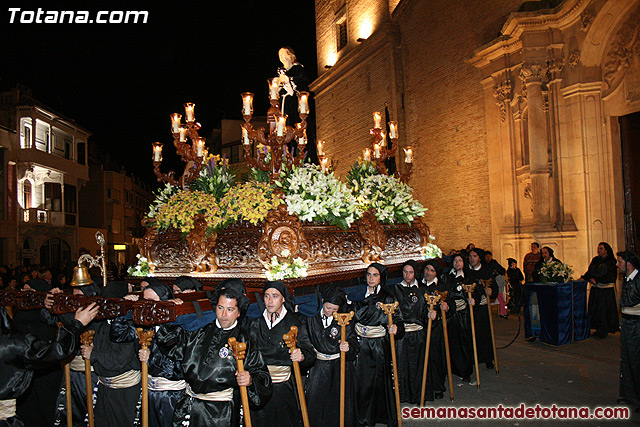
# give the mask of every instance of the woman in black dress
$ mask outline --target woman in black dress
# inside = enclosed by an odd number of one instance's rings
[[[600,242],[597,249],[598,255],[592,259],[587,272],[582,276],[583,280],[589,281],[592,285],[590,290],[588,310],[591,328],[596,330],[594,335],[599,338],[604,338],[610,333],[616,333],[619,329],[619,324],[618,311],[616,303],[615,286],[617,275],[616,260],[611,247],[607,242]]]

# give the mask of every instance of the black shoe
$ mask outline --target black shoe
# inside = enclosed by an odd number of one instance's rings
[[[435,399],[442,399],[444,395],[443,392],[435,392],[434,397],[435,395]]]
[[[494,365],[493,362],[486,362],[485,365],[486,363],[486,368],[489,369],[494,369]]]

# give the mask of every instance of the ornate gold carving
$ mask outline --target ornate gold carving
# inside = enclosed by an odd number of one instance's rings
[[[585,10],[580,17],[580,22],[579,27],[582,32],[588,32],[589,29],[591,25],[595,18],[594,13],[590,10]]]
[[[539,64],[535,63],[523,63],[520,72],[519,76],[525,85],[530,83],[537,82],[542,82],[545,76],[545,73],[543,69]]]
[[[197,272],[209,272],[213,273],[217,270],[218,266],[215,255],[215,246],[217,237],[217,233],[213,232],[212,234],[207,235],[207,223],[203,214],[196,214],[194,222],[194,227],[186,236],[192,271]]]
[[[507,108],[512,99],[512,92],[513,86],[510,80],[507,77],[507,80],[499,84],[494,87],[494,98],[496,99],[496,103],[500,112],[501,121],[504,122],[506,118]]]
[[[382,253],[386,247],[386,237],[382,226],[375,217],[374,213],[370,209],[364,213],[362,217],[358,222],[358,229],[364,242],[362,257],[363,261],[368,264],[382,260]]]
[[[576,49],[573,49],[570,53],[567,59],[568,64],[570,68],[576,67],[580,62],[580,50]]]
[[[623,72],[631,66],[633,61],[637,61],[640,56],[640,20],[640,7],[638,7],[630,16],[619,31],[611,45],[607,54],[607,59],[603,67],[604,79],[610,89],[619,73]]]
[[[302,225],[297,216],[289,214],[285,204],[280,204],[278,208],[272,211],[268,214],[263,227],[263,235],[258,244],[258,256],[261,262],[268,263],[274,255],[281,261],[289,257],[295,258],[299,257],[306,261],[309,257],[309,245],[302,231]]]
[[[176,316],[175,313],[175,305],[166,303],[167,302],[151,301],[146,300],[137,303],[134,307],[133,316],[134,323],[141,325],[149,325],[165,323],[175,320]]]

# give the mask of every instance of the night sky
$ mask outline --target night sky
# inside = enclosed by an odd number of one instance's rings
[[[291,46],[313,80],[317,76],[315,42],[315,13],[313,0],[182,1],[178,2],[138,1],[34,1],[6,0],[0,10],[0,41],[0,89],[6,90],[20,83],[33,89],[33,97],[93,132],[92,140],[132,172],[152,183],[151,143],[157,140],[165,144],[165,160],[172,164],[168,148],[171,142],[169,113],[184,113],[184,102],[195,102],[196,120],[202,124],[201,136],[207,136],[222,118],[241,119],[241,92],[255,92],[254,113],[264,115],[267,108],[266,79],[275,76],[279,63],[277,53],[280,46]],[[11,14],[8,9],[14,7],[24,10],[89,10],[93,19],[96,11],[145,10],[150,13],[147,24],[73,24],[19,23],[20,18],[29,19],[29,15],[15,14],[15,23],[10,23]]]

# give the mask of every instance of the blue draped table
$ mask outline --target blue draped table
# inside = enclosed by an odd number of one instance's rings
[[[542,342],[557,346],[564,345],[575,341],[579,341],[589,338],[590,332],[590,325],[587,313],[587,281],[574,281],[558,284],[529,283],[525,285],[524,317],[525,321],[525,338],[539,337]],[[536,314],[535,305],[532,310],[531,299],[535,294],[537,298],[537,309],[539,324],[539,328],[536,328],[536,320],[531,317]]]

